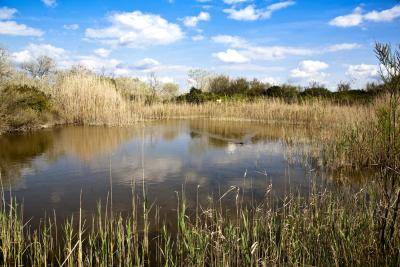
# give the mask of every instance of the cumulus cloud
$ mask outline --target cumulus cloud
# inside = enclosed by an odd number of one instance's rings
[[[228,49],[227,51],[213,54],[213,56],[217,58],[221,61],[227,63],[244,63],[249,61],[249,58],[248,58],[236,50],[232,49]]]
[[[200,12],[198,16],[188,16],[183,19],[183,22],[186,27],[196,27],[200,21],[209,21],[211,18],[210,14],[207,12],[202,12],[204,11]]]
[[[349,76],[353,79],[358,80],[374,80],[379,79],[379,66],[375,65],[361,64],[357,65],[349,65],[345,74]]]
[[[224,44],[232,48],[239,54],[250,60],[257,60],[268,61],[280,59],[283,59],[289,56],[309,56],[317,54],[322,54],[328,52],[335,52],[355,49],[361,47],[361,45],[354,43],[346,43],[336,44],[316,49],[304,48],[300,47],[280,46],[260,46],[254,45],[242,38],[237,36],[225,35],[216,35],[210,39],[216,43]],[[224,62],[228,62],[226,58],[230,53],[225,52],[221,52],[220,56],[215,56],[220,59],[225,59]],[[232,64],[235,61],[231,61]]]
[[[329,46],[327,49],[328,52],[334,52],[347,50],[351,50],[356,49],[361,47],[361,45],[356,43],[340,43],[342,44],[337,44]]]
[[[12,60],[16,63],[21,63],[28,62],[40,56],[46,56],[50,57],[55,60],[62,61],[60,60],[65,60],[67,56],[67,52],[66,50],[62,48],[56,47],[50,44],[32,44],[32,43],[25,47],[25,49],[18,52],[12,53]]]
[[[283,46],[249,46],[245,52],[245,56],[246,55],[255,60],[272,60],[281,59],[285,58],[289,56],[308,56],[316,53],[312,49]]]
[[[225,35],[216,35],[218,36],[214,36],[211,38],[214,42],[228,45],[232,47],[244,47],[248,45],[248,42],[244,39],[237,36]]]
[[[263,9],[259,9],[254,5],[249,5],[246,7],[237,9],[239,8],[233,6],[230,8],[224,9],[223,12],[228,14],[228,17],[235,20],[244,21],[253,21],[261,19],[266,19],[271,17],[273,13],[274,12],[291,6],[295,4],[295,1],[284,1],[272,4]]]
[[[361,25],[364,21],[379,22],[388,22],[392,21],[400,16],[400,5],[397,5],[392,8],[380,11],[373,11],[363,14],[363,11],[361,7],[357,7],[352,13],[345,15],[339,16],[333,19],[329,23],[330,25],[340,27],[352,27]]]
[[[286,58],[288,56],[307,56],[311,55],[315,53],[313,50],[304,48],[289,47],[285,46],[256,46],[251,44],[245,40],[241,38],[236,36],[224,35],[219,35],[211,38],[214,42],[228,45],[230,47],[236,49],[229,49],[225,52],[221,52],[214,54],[215,57],[224,62],[236,63],[240,63],[245,62],[251,60],[262,60],[266,61]]]
[[[17,12],[17,10],[13,8],[3,7],[1,8],[0,9],[0,20],[5,20],[12,19]]]
[[[249,0],[223,0],[223,2],[230,5],[235,4],[246,2]]]
[[[99,48],[99,49],[94,50],[94,53],[99,56],[103,58],[107,58],[110,55],[111,51],[111,50],[103,48]]]
[[[192,36],[192,40],[195,41],[195,42],[204,40],[204,36],[200,34]]]
[[[296,80],[309,82],[312,81],[323,82],[324,80],[328,75],[322,71],[326,69],[330,66],[326,63],[321,61],[307,60],[305,60],[300,62],[297,68],[296,68],[291,71],[291,77],[296,79]]]
[[[39,37],[43,35],[43,33],[41,30],[30,27],[24,24],[19,24],[16,22],[11,20],[18,11],[13,8],[4,7],[0,8],[0,35],[24,36],[34,36]]]
[[[264,83],[272,85],[278,85],[282,83],[281,79],[280,78],[272,77],[264,77],[266,78],[262,78],[261,81]]]
[[[116,13],[109,16],[110,26],[106,28],[99,29],[87,28],[85,34],[87,38],[100,41],[101,43],[116,46],[139,47],[145,47],[155,45],[165,45],[173,43],[183,38],[184,35],[179,25],[171,23],[158,15],[150,14],[146,14],[139,11],[130,12]]]
[[[143,59],[138,61],[133,64],[135,65],[133,65],[135,69],[146,70],[151,69],[155,67],[160,65],[160,61],[159,63],[157,60],[150,58],[145,58]]]
[[[57,1],[55,0],[41,0],[43,3],[44,4],[49,7],[53,7],[57,5]]]
[[[24,24],[18,24],[17,22],[13,21],[0,21],[0,35],[24,36],[32,36],[39,37],[43,35],[43,33],[41,30],[30,27]]]
[[[77,30],[79,29],[79,25],[77,24],[66,24],[68,25],[63,25],[63,28],[69,30]]]

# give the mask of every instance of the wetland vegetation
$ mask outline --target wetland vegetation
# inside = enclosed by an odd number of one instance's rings
[[[375,265],[396,266],[400,264],[400,137],[399,114],[400,88],[400,51],[377,43],[375,51],[382,68],[382,84],[369,86],[368,90],[351,90],[344,84],[340,84],[338,93],[331,93],[315,83],[303,90],[289,85],[275,86],[222,76],[214,76],[200,83],[205,88],[193,88],[187,95],[175,96],[172,86],[162,86],[154,79],[147,84],[137,79],[104,77],[78,67],[67,71],[53,71],[50,63],[42,58],[25,72],[9,69],[5,51],[1,62],[0,117],[1,143],[0,160],[2,191],[0,214],[0,262],[6,265],[109,266],[120,265],[209,266],[260,266],[277,265],[356,266]],[[68,170],[65,166],[74,167],[67,184],[56,180],[46,188],[43,175],[51,176]],[[71,210],[60,219],[53,207],[70,206]],[[56,128],[29,133],[7,133],[14,131],[27,131],[48,126]],[[358,183],[354,183],[351,178],[356,171],[364,174]],[[43,209],[46,198],[44,188],[54,194],[48,195],[49,209]],[[72,193],[65,199],[56,184]],[[95,173],[98,180],[81,178],[88,173]],[[105,197],[101,199],[88,198],[91,194]],[[235,167],[246,172],[232,174]],[[178,157],[164,159],[162,153]],[[124,127],[90,127],[103,125]],[[282,182],[282,177],[288,177],[289,181]],[[40,198],[38,203],[28,201]],[[157,126],[159,120],[166,125]],[[300,186],[290,187],[291,182]],[[273,168],[281,165],[280,171]]]

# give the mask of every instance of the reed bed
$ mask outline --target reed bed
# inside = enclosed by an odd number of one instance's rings
[[[37,86],[50,95],[52,101],[61,123],[87,125],[129,125],[139,121],[165,119],[190,118],[208,118],[224,120],[241,120],[298,124],[304,124],[316,127],[349,124],[371,118],[375,110],[368,105],[338,105],[326,100],[315,99],[307,101],[294,103],[288,103],[281,99],[260,99],[252,101],[238,100],[219,103],[215,102],[208,102],[200,104],[169,102],[164,103],[155,101],[147,103],[139,99],[133,101],[125,97],[123,93],[129,89],[119,88],[119,83],[108,78],[92,74],[79,73],[63,73],[58,75],[53,82],[43,82]]]
[[[145,199],[139,202],[137,197],[133,197],[131,215],[126,217],[113,213],[111,204],[97,210],[97,214],[90,219],[84,219],[81,211],[73,218],[61,224],[52,216],[43,219],[40,227],[34,229],[29,226],[29,220],[23,217],[23,208],[12,201],[5,201],[4,193],[0,210],[0,263],[5,266],[182,266],[259,266],[282,265],[343,266],[398,266],[400,262],[400,231],[396,232],[389,246],[382,247],[378,238],[380,226],[375,199],[376,194],[364,189],[357,192],[346,190],[339,192],[330,192],[313,189],[307,197],[301,197],[293,192],[278,201],[273,197],[270,185],[266,190],[265,200],[257,206],[246,206],[241,200],[241,189],[233,188],[217,199],[211,200],[205,207],[198,204],[194,207],[188,207],[183,194],[177,195],[177,210],[176,217],[167,221],[160,215],[158,207],[150,209]],[[228,197],[235,202],[234,210],[228,211],[222,208],[221,199]]]

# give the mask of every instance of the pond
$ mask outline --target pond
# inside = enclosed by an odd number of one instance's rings
[[[82,208],[85,215],[93,214],[96,210],[98,203],[112,202],[113,211],[122,213],[131,211],[132,197],[132,189],[136,190],[138,198],[142,197],[142,186],[145,185],[148,202],[154,204],[165,214],[175,212],[177,201],[177,192],[184,193],[189,204],[203,203],[214,197],[218,198],[234,187],[239,187],[246,201],[253,202],[262,200],[271,185],[275,194],[282,196],[290,190],[307,194],[315,180],[320,186],[327,182],[322,172],[313,172],[311,167],[305,167],[298,151],[304,149],[294,142],[289,146],[285,140],[308,140],[312,134],[304,127],[270,125],[250,122],[237,122],[206,120],[196,120],[177,120],[142,123],[131,127],[80,127],[76,126],[47,129],[31,133],[13,134],[0,136],[0,163],[2,182],[5,192],[11,191],[13,195],[24,207],[24,217],[35,219],[55,213],[63,219],[70,215],[78,212],[82,194]],[[234,204],[236,190],[223,197],[226,205]]]

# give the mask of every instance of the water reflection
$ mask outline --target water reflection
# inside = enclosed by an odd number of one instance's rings
[[[81,189],[84,197],[83,208],[88,215],[95,210],[98,200],[105,201],[112,187],[113,197],[113,208],[117,211],[126,211],[130,209],[132,184],[141,183],[144,178],[148,191],[149,201],[158,203],[164,210],[171,211],[176,207],[176,198],[175,191],[181,191],[183,184],[190,204],[195,201],[195,195],[200,185],[201,200],[211,193],[217,195],[233,186],[238,186],[250,192],[252,197],[262,198],[268,185],[272,181],[275,192],[284,192],[291,187],[301,190],[307,190],[310,184],[309,173],[299,164],[288,164],[286,157],[287,148],[281,140],[309,138],[309,132],[303,128],[276,126],[246,122],[237,122],[202,120],[190,120],[188,121],[170,121],[147,123],[124,128],[88,127],[67,127],[41,131],[29,134],[5,135],[0,137],[0,165],[3,183],[6,187],[11,187],[17,198],[24,202],[27,217],[37,217],[55,209],[58,214],[68,215],[78,210]]]

